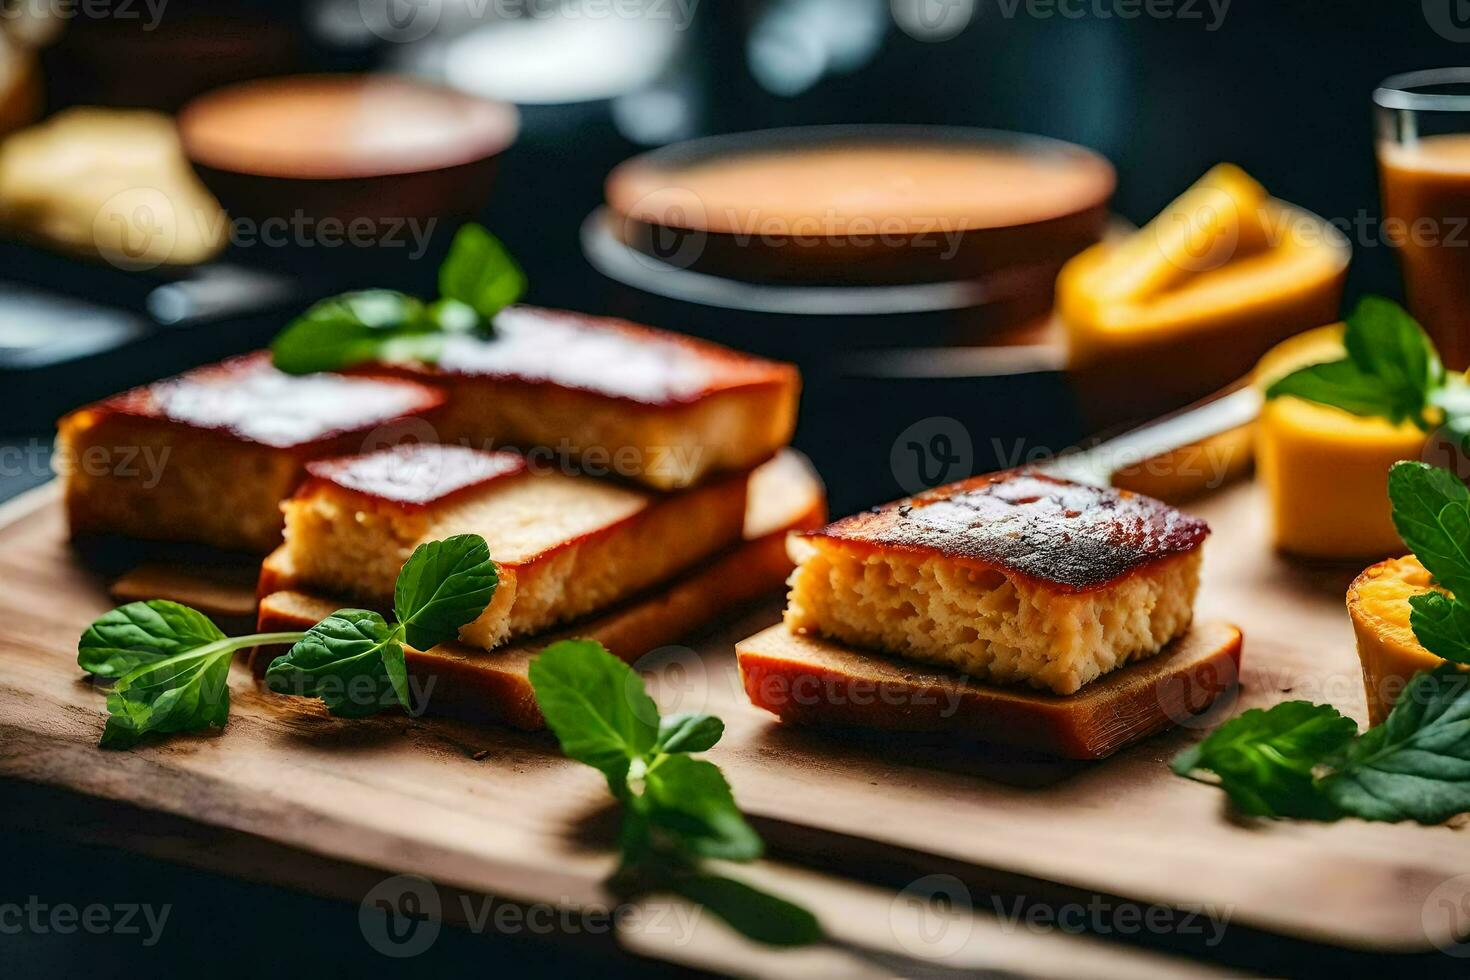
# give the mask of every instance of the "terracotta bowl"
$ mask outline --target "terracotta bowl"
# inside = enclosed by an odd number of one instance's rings
[[[487,201],[499,155],[513,143],[519,125],[515,107],[409,78],[386,75],[315,75],[263,79],[226,87],[195,98],[178,115],[183,146],[200,177],[233,216],[261,220],[274,217],[398,220],[470,216]]]
[[[1016,266],[1056,265],[1102,237],[1116,174],[1106,159],[1082,147],[1041,137],[977,129],[893,126],[837,126],[781,129],[706,138],[660,148],[622,163],[608,176],[605,191],[614,236],[633,249],[679,267],[750,282],[866,285],[950,282],[991,276]]]

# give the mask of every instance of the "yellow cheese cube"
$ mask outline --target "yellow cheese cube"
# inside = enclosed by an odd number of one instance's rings
[[[1268,502],[1274,543],[1281,550],[1301,556],[1332,559],[1373,558],[1405,550],[1393,526],[1387,492],[1388,470],[1395,461],[1422,457],[1427,435],[1412,423],[1395,424],[1292,397],[1281,397],[1267,402],[1257,427],[1257,469]],[[1292,369],[1344,357],[1341,323],[1306,332],[1277,346],[1262,359],[1255,381],[1263,388]]]

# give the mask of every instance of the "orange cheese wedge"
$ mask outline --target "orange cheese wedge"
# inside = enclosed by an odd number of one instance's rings
[[[1267,243],[1262,211],[1268,199],[1265,189],[1236,165],[1224,163],[1213,168],[1144,227],[1103,254],[1104,258],[1088,273],[1087,294],[1101,306],[1142,301],[1177,286],[1195,273],[1219,267],[1235,255],[1257,252]]]
[[[1160,414],[1207,396],[1248,374],[1258,358],[1282,338],[1336,319],[1350,248],[1340,231],[1314,215],[1265,196],[1260,186],[1234,167],[1222,166],[1212,171],[1145,228],[1129,236],[1094,246],[1070,261],[1058,276],[1056,309],[1069,343],[1069,371],[1089,419],[1098,426]]]

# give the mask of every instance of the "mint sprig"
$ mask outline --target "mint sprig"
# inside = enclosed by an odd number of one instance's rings
[[[449,252],[438,273],[438,288],[442,299],[460,304],[478,316],[482,325],[488,324],[496,312],[516,302],[525,291],[527,284],[524,273],[504,245],[482,225],[470,223],[458,230]]]
[[[1359,416],[1380,417],[1397,424],[1408,420],[1428,432],[1433,425],[1429,410],[1441,407],[1442,393],[1448,389],[1446,373],[1432,341],[1413,318],[1397,304],[1381,296],[1364,297],[1347,319],[1344,337],[1346,358],[1302,367],[1273,382],[1266,390],[1267,399],[1292,396],[1334,407]]]
[[[1320,782],[1325,795],[1342,810],[1368,820],[1438,823],[1470,810],[1470,674],[1446,665],[1416,675],[1387,719],[1351,742],[1331,773]]]
[[[1241,811],[1259,817],[1335,820],[1348,815],[1371,821],[1439,823],[1470,808],[1470,676],[1449,665],[1416,674],[1383,724],[1359,735],[1355,724],[1331,706],[1290,700],[1268,710],[1252,709],[1220,727],[1204,741],[1174,759],[1174,772],[1185,777],[1208,770]]]
[[[396,703],[410,711],[404,642],[423,650],[455,638],[460,627],[476,619],[485,609],[498,586],[498,574],[482,536],[464,533],[418,546],[400,571],[395,585],[394,614],[397,621],[391,625],[376,611],[341,609],[312,627],[292,649],[271,663],[265,677],[268,688],[279,693],[321,698],[333,714],[353,717],[370,714]]]
[[[1454,665],[1470,663],[1470,607],[1460,597],[1470,597],[1470,490],[1450,471],[1414,461],[1399,461],[1389,470],[1388,487],[1393,520],[1400,536],[1443,589],[1410,597],[1410,625],[1421,646],[1450,663],[1415,675],[1383,724],[1359,735],[1355,724],[1331,706],[1292,701],[1243,713],[1176,758],[1173,771],[1186,776],[1208,770],[1241,811],[1255,816],[1330,820],[1352,815],[1366,820],[1438,823],[1470,808],[1470,674]]]
[[[83,632],[78,645],[78,664],[86,673],[105,678],[120,677],[143,665],[227,639],[209,617],[185,605],[166,600],[134,601],[112,610],[96,620]]]
[[[1451,593],[1428,592],[1411,598],[1411,627],[1417,639],[1430,652],[1452,662],[1470,664],[1470,607],[1464,600],[1470,598],[1470,491],[1451,471],[1415,461],[1399,461],[1389,470],[1388,487],[1394,525],[1401,538],[1439,585]]]
[[[713,747],[723,733],[723,722],[708,714],[682,714],[662,719],[638,674],[594,640],[566,640],[548,646],[530,664],[530,678],[540,710],[567,756],[600,770],[622,808],[621,859],[610,885],[625,896],[668,890],[705,906],[748,937],[772,945],[801,945],[821,939],[821,926],[808,910],[736,880],[711,873],[700,863],[707,858],[744,862],[760,858],[764,845],[738,808],[727,781],[717,766],[688,754]]]
[[[396,623],[390,625],[379,613],[357,609],[340,609],[308,630],[226,637],[208,617],[187,606],[162,599],[130,603],[104,614],[85,630],[78,644],[78,665],[93,676],[117,679],[107,698],[109,718],[100,743],[105,748],[130,748],[147,736],[224,727],[229,714],[229,664],[237,650],[291,643],[291,650],[271,663],[265,679],[272,691],[321,699],[332,715],[362,717],[396,704],[411,709],[403,643],[425,648],[453,638],[460,626],[477,619],[492,599],[498,579],[485,542],[479,535],[461,535],[419,546],[401,570],[395,600]]]
[[[429,304],[401,292],[379,289],[351,292],[319,301],[291,322],[274,340],[271,346],[273,364],[284,373],[299,374],[338,370],[366,362],[437,361],[446,335],[468,332],[491,333],[494,314],[518,300],[527,287],[524,273],[503,245],[482,226],[468,223],[457,232],[439,272],[439,299]]]
[[[1220,785],[1243,812],[1252,816],[1330,819],[1337,815],[1334,806],[1315,789],[1314,771],[1321,761],[1344,749],[1358,731],[1355,723],[1332,707],[1299,700],[1281,703],[1269,710],[1252,709],[1223,724],[1204,741],[1176,757],[1172,768],[1181,776],[1205,769],[1218,775]]]

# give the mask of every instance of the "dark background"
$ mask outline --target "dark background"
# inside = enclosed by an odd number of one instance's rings
[[[756,81],[748,66],[746,40],[770,4],[703,0],[676,66],[663,81],[688,110],[680,136],[812,123],[855,122],[939,123],[1020,130],[1076,141],[1104,153],[1119,170],[1116,211],[1140,223],[1217,161],[1236,161],[1278,196],[1342,223],[1366,220],[1367,235],[1347,229],[1356,250],[1345,299],[1369,292],[1398,293],[1392,255],[1373,230],[1378,208],[1369,96],[1376,83],[1396,71],[1470,63],[1470,48],[1435,33],[1419,1],[1234,0],[1217,30],[1206,30],[1213,13],[1200,4],[1201,19],[1026,17],[1006,18],[987,0],[960,36],[937,44],[915,40],[888,24],[870,57],[848,71],[828,74],[797,95],[775,95]],[[194,972],[257,973],[294,960],[297,972],[336,973],[395,966],[362,949],[351,907],[92,850],[29,832],[0,839],[0,900],[173,902],[176,907],[165,941],[150,951],[111,937],[83,942],[52,936],[0,936],[0,972],[7,976]],[[647,147],[624,136],[607,102],[524,107],[521,139],[507,155],[486,220],[530,272],[532,302],[602,313],[616,301],[615,290],[581,258],[575,229],[601,199],[601,182],[611,165]],[[122,350],[38,375],[0,374],[7,445],[25,447],[50,442],[49,420],[62,408],[268,340],[289,310],[260,310],[254,315],[155,333]],[[994,429],[1052,441],[1083,435],[1057,380],[1033,379],[1016,385],[895,385],[872,397],[865,410],[887,413],[895,429],[931,414],[954,414],[982,432],[1014,398],[1036,413],[1030,420],[995,422]],[[860,425],[815,425],[804,422],[797,444],[818,458],[840,511],[879,501],[888,486],[871,478],[874,459],[886,459],[891,436]],[[15,282],[35,285],[137,311],[152,281],[14,246],[0,247],[0,305]],[[231,260],[289,270],[306,301],[351,285],[387,285],[428,292],[435,262],[382,261],[371,256],[231,255]],[[584,969],[589,964],[453,933],[412,967],[416,972]],[[389,44],[340,50],[301,33],[305,17],[295,5],[259,4],[240,9],[300,36],[294,64],[345,70],[372,67],[394,52]],[[126,94],[61,68],[75,54],[50,51],[51,108],[82,100],[130,101]],[[848,392],[811,370],[804,408],[814,418],[847,414]],[[42,465],[5,468],[0,496],[47,478]],[[871,4],[830,4],[838,17],[862,18]],[[200,11],[201,5],[175,0],[166,17]],[[1279,967],[1311,974],[1311,955]],[[841,348],[840,332],[812,344]],[[139,64],[139,72],[168,72],[168,65]],[[904,343],[903,324],[895,323],[894,344]]]
[[[1335,221],[1347,230],[1356,250],[1344,301],[1366,292],[1398,293],[1394,259],[1377,232],[1378,205],[1369,96],[1376,83],[1395,71],[1465,63],[1466,47],[1435,32],[1419,3],[1233,0],[1220,22],[1203,0],[1177,0],[1174,17],[1027,16],[1050,8],[981,0],[965,30],[945,42],[918,41],[893,25],[885,0],[704,1],[680,38],[681,50],[655,84],[678,99],[682,120],[662,134],[667,138],[816,123],[931,123],[1019,130],[1076,141],[1106,154],[1119,171],[1115,211],[1135,223],[1144,221],[1216,161],[1238,162],[1276,195]],[[622,315],[801,360],[808,382],[798,446],[814,456],[832,488],[834,510],[848,511],[899,495],[903,488],[888,475],[888,448],[908,423],[935,416],[955,416],[975,435],[973,471],[997,466],[991,435],[1010,447],[1058,449],[1087,435],[1061,378],[865,384],[835,377],[825,359],[849,345],[842,321],[750,326],[742,316],[677,304],[651,304],[593,271],[581,254],[576,229],[602,198],[602,181],[610,167],[649,146],[627,137],[610,100],[575,104],[522,106],[522,133],[504,161],[484,220],[530,272],[529,302]],[[9,407],[0,423],[34,460],[56,414],[101,395],[268,341],[292,311],[349,286],[381,285],[428,292],[450,228],[441,224],[429,255],[410,263],[402,251],[231,249],[226,262],[285,274],[294,291],[288,303],[230,319],[158,330],[119,351],[46,371],[0,372]],[[80,22],[46,56],[51,109],[77,102],[179,102],[190,93],[189,73],[146,47],[128,55],[129,28]],[[867,25],[872,50],[793,95],[774,94],[751,73],[748,48],[776,11],[809,7],[825,10],[829,25]],[[239,23],[266,25],[290,39],[280,70],[361,69],[402,64],[405,44],[332,45],[311,29],[312,8],[276,3],[205,5],[196,0],[171,0],[159,30],[216,31],[197,14],[231,12]],[[138,311],[159,279],[0,244],[0,318],[8,278]],[[45,479],[44,468],[0,466],[11,487]],[[98,47],[127,69],[110,75],[88,69]],[[894,317],[892,344],[915,342],[910,325]],[[631,56],[611,47],[608,58]]]

